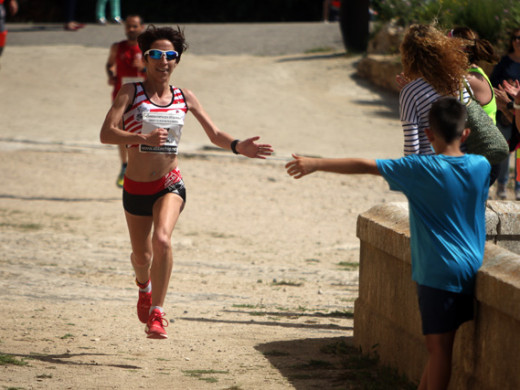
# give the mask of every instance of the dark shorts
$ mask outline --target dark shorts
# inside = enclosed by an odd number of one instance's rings
[[[141,216],[152,216],[154,203],[163,196],[169,193],[173,193],[179,195],[186,203],[186,189],[178,168],[158,180],[151,182],[136,182],[125,177],[124,181],[123,198],[123,206],[126,211],[131,214]]]
[[[457,330],[461,324],[474,318],[474,299],[473,295],[457,293],[433,288],[418,284],[417,289],[418,299],[422,322],[422,331],[424,335],[431,334],[441,334]]]

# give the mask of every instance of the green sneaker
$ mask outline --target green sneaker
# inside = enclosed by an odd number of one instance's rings
[[[127,164],[123,165],[119,174],[117,178],[116,183],[117,187],[122,188],[123,188],[124,182],[124,178],[126,170],[126,165]]]

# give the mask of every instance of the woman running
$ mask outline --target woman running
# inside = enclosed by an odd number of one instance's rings
[[[186,199],[186,192],[178,164],[178,146],[186,113],[190,111],[196,118],[213,144],[251,158],[264,159],[274,152],[270,144],[257,144],[258,136],[241,141],[222,131],[214,124],[193,93],[186,89],[180,89],[169,84],[170,77],[187,46],[182,30],[166,27],[158,28],[152,25],[137,38],[144,59],[147,77],[145,82],[123,85],[105,119],[100,134],[101,142],[107,144],[123,144],[128,146],[128,164],[124,180],[123,204],[132,247],[131,262],[133,266],[139,291],[137,310],[140,321],[146,324],[145,331],[151,339],[167,339],[165,328],[168,324],[164,316],[163,306],[173,266],[171,236]]]

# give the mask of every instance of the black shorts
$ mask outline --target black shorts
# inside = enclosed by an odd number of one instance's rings
[[[474,318],[474,295],[451,292],[417,284],[417,289],[418,299],[422,322],[422,329],[423,335],[432,334],[441,334],[457,330],[461,324]]]
[[[124,181],[123,198],[123,206],[126,211],[131,214],[141,216],[152,216],[154,203],[165,194],[172,193],[179,195],[186,203],[186,189],[179,170],[175,169],[163,177],[153,182],[136,182],[125,177]]]

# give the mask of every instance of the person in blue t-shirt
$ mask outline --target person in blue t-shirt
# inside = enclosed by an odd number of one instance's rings
[[[409,201],[410,237],[412,260],[412,278],[417,284],[417,291],[423,331],[429,357],[418,389],[446,389],[451,375],[452,348],[456,331],[461,324],[473,319],[474,302],[473,297],[476,274],[482,264],[486,236],[485,221],[485,206],[488,195],[490,164],[483,156],[461,153],[460,146],[469,134],[469,129],[465,128],[467,113],[465,107],[454,97],[442,97],[432,105],[429,115],[430,128],[425,131],[435,151],[436,155],[411,155],[398,159],[383,159],[341,158],[333,159],[304,157],[293,154],[293,160],[286,164],[287,173],[297,179],[316,171],[321,171],[345,174],[368,174],[381,175],[390,184],[390,189],[403,192]]]

